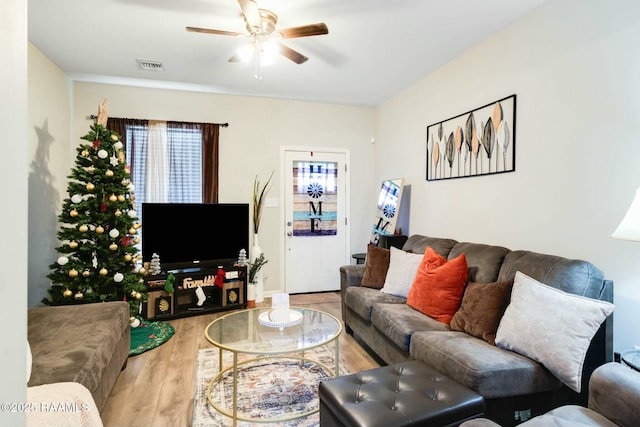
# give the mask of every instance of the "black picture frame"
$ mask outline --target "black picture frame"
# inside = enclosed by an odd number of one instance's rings
[[[450,118],[427,126],[426,163],[426,180],[431,181],[515,172],[516,95],[514,94]]]

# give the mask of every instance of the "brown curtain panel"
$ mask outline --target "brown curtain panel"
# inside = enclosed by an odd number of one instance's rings
[[[128,141],[132,147],[135,147],[136,141],[135,140],[127,141],[127,135],[126,128],[129,124],[129,126],[135,125],[148,126],[148,120],[142,119],[120,118],[113,118],[109,117],[107,121],[106,127],[113,132],[115,132],[120,136],[120,140],[124,145],[126,150]],[[134,158],[135,157],[131,156],[131,164],[129,165],[132,172],[134,169]],[[142,142],[140,143],[146,143],[146,141]]]
[[[218,203],[218,182],[219,164],[218,160],[219,152],[219,131],[220,125],[216,124],[202,123],[202,168],[203,173],[202,182],[202,198],[204,203]]]

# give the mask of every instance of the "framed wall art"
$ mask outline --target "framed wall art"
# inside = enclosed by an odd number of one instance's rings
[[[428,126],[427,135],[426,180],[431,181],[446,179],[478,176],[515,171],[515,135],[516,95],[514,94],[470,111]]]

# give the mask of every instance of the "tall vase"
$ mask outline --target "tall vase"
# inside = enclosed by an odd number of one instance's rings
[[[256,274],[254,279],[255,289],[255,302],[260,303],[264,301],[263,272],[261,268]],[[251,252],[251,262],[255,262],[256,258],[257,258],[262,254],[262,250],[259,244],[259,237],[258,233],[254,233],[253,246]]]

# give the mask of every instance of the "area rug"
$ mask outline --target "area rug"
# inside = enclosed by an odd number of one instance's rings
[[[242,416],[263,419],[274,419],[287,417],[290,413],[299,413],[314,410],[319,407],[318,390],[318,382],[331,378],[328,372],[315,363],[305,362],[301,368],[299,361],[283,358],[267,358],[247,363],[241,366],[238,377],[238,413]],[[219,353],[217,348],[199,350],[197,358],[194,412],[192,427],[232,426],[232,420],[212,407],[207,398],[207,390],[210,382],[218,373]],[[226,372],[221,382],[216,382],[212,388],[212,398],[221,406],[232,412],[232,385],[233,377],[232,372]],[[333,344],[305,352],[305,357],[316,360],[333,369],[335,368]],[[271,424],[282,427],[319,427],[319,416],[317,412],[302,419]],[[232,365],[232,354],[226,351],[223,356],[223,363],[225,367]],[[239,421],[238,426],[252,426],[261,424]],[[340,362],[340,375],[349,374]],[[240,363],[250,356],[239,354],[238,359]]]
[[[138,355],[161,345],[167,341],[173,336],[175,331],[171,324],[164,322],[149,322],[143,319],[139,318],[140,322],[139,326],[135,328],[130,327],[131,339],[129,357]]]

